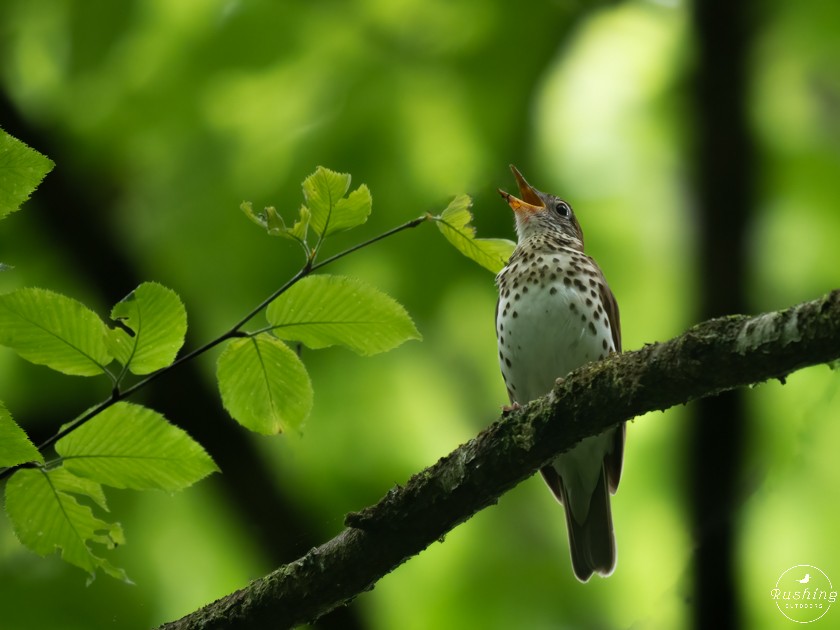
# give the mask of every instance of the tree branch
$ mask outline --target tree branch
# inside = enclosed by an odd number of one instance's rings
[[[820,299],[755,317],[732,316],[706,321],[673,339],[585,366],[559,380],[551,394],[504,416],[474,438],[411,479],[405,487],[395,486],[375,505],[346,517],[347,528],[332,540],[240,590],[162,628],[170,630],[225,628],[286,628],[311,621],[372,588],[376,581],[480,510],[495,503],[499,496],[533,474],[538,468],[585,437],[595,435],[620,421],[735,388],[775,378],[783,381],[789,373],[804,367],[840,359],[840,289]]]

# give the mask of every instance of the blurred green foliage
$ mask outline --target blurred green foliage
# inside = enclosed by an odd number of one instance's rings
[[[374,210],[362,231],[371,236],[428,211],[438,212],[455,193],[472,194],[479,236],[511,238],[513,218],[494,190],[513,186],[506,164],[515,162],[534,185],[570,199],[585,229],[588,251],[600,262],[621,305],[625,349],[670,337],[693,322],[695,214],[687,147],[693,130],[686,85],[692,54],[687,7],[679,2],[578,3],[382,0],[310,2],[5,0],[0,6],[0,73],[6,106],[40,137],[14,134],[57,163],[51,177],[74,181],[79,198],[56,200],[38,195],[0,225],[0,259],[16,268],[0,275],[0,291],[35,285],[77,297],[102,312],[142,280],[158,281],[180,294],[190,314],[189,348],[225,330],[301,265],[299,247],[254,231],[238,209],[244,199],[292,216],[300,201],[299,183],[319,163],[350,174],[373,191]],[[379,285],[408,308],[425,340],[366,361],[340,348],[305,355],[316,393],[313,412],[303,437],[254,438],[265,467],[320,541],[340,531],[344,512],[360,508],[467,439],[496,417],[506,398],[497,365],[493,320],[495,297],[492,275],[459,255],[426,225],[340,261],[333,271]],[[630,424],[623,484],[613,502],[620,556],[614,576],[581,586],[572,578],[561,510],[537,480],[527,482],[382,581],[357,601],[366,628],[433,628],[683,627],[690,614],[692,542],[685,515],[683,414],[677,409]],[[751,116],[760,149],[760,205],[750,232],[751,310],[780,308],[835,288],[840,278],[840,190],[835,183],[840,161],[838,3],[822,0],[810,3],[761,2],[751,54]],[[5,519],[0,521],[0,617],[8,628],[143,628],[169,620],[242,586],[273,567],[253,538],[251,524],[222,498],[218,475],[177,496],[116,494],[110,503],[127,533],[127,545],[114,553],[137,585],[102,579],[85,588],[83,577],[54,558],[43,560],[18,546]],[[742,534],[738,561],[746,628],[774,627],[780,619],[765,595],[786,568],[807,562],[840,577],[835,488],[840,470],[834,447],[840,439],[838,373],[816,367],[748,392],[753,417],[741,504],[733,507]],[[105,393],[91,385],[64,382],[0,349],[3,401],[32,435],[45,435]],[[99,245],[126,258],[136,278],[92,280],[100,249],[85,245],[92,224],[106,235]],[[327,248],[337,252],[358,237],[337,234]],[[209,356],[199,364],[210,383],[214,362]],[[85,231],[55,229],[78,221]]]

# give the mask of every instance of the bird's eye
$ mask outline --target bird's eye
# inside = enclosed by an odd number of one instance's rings
[[[571,210],[568,204],[561,200],[556,202],[554,207],[556,211],[560,216],[567,217],[571,214]]]

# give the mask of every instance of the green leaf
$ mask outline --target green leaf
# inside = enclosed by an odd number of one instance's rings
[[[296,354],[282,342],[267,334],[260,334],[254,337],[238,339],[230,342],[218,359],[217,377],[224,406],[235,420],[250,430],[267,435],[275,434],[292,429],[299,431],[311,410],[313,402],[312,386],[306,369]]]
[[[4,131],[0,128],[0,219],[17,210],[29,197],[50,170],[55,166],[50,159],[27,146]]]
[[[372,201],[369,189],[364,184],[347,195],[352,177],[348,174],[338,173],[319,166],[314,173],[305,179],[302,186],[305,200],[299,211],[299,217],[290,228],[274,207],[267,207],[261,212],[255,212],[250,202],[243,202],[240,208],[252,221],[267,230],[270,235],[284,237],[303,243],[305,248],[308,231],[310,227],[319,235],[327,236],[336,232],[349,229],[365,223],[371,211]]]
[[[295,222],[291,228],[288,227],[282,217],[273,206],[267,207],[261,212],[254,212],[251,202],[243,202],[240,207],[243,212],[255,223],[266,229],[269,235],[285,237],[300,242],[305,242],[310,218],[309,211],[304,205],[300,210],[299,219]]]
[[[299,341],[314,349],[337,345],[343,345],[362,355],[370,355],[389,350],[410,339],[421,339],[420,335],[406,310],[390,296],[355,278],[325,275],[316,275],[302,279],[270,304],[265,314],[275,335],[284,339]]]
[[[170,423],[158,412],[139,405],[119,401],[56,443],[56,451],[63,459],[64,466],[73,473],[109,486],[139,490],[156,489],[175,491],[189,486],[219,469],[205,450],[184,431]]]
[[[171,364],[184,342],[187,326],[187,318],[186,311],[178,295],[173,291],[157,283],[145,282],[113,307],[110,318],[120,322],[135,334],[132,335],[122,328],[111,329],[107,338],[109,350],[121,364],[127,365],[133,374],[148,374]]]
[[[12,348],[23,358],[67,374],[89,376],[101,374],[112,359],[106,343],[107,328],[99,317],[80,302],[60,294],[38,288],[23,288],[0,296],[0,344]]]
[[[125,542],[121,526],[117,523],[109,523],[96,517],[89,505],[79,503],[76,497],[80,496],[92,501],[102,509],[107,509],[103,493],[100,484],[74,476],[62,466],[48,472],[43,469],[27,469],[16,472],[6,484],[6,510],[16,536],[24,546],[43,556],[60,550],[63,560],[87,571],[93,579],[96,569],[101,569],[111,576],[124,581],[129,581],[124,571],[112,565],[105,559],[95,555],[90,545],[96,543],[110,549]]]
[[[327,236],[336,232],[349,229],[365,223],[371,211],[372,199],[368,188],[364,184],[345,197],[351,182],[351,175],[335,172],[320,166],[304,181],[303,188],[306,206],[311,215],[310,225],[315,232]]]
[[[440,216],[433,217],[445,238],[463,254],[494,273],[498,273],[506,264],[515,248],[515,243],[506,239],[484,239],[476,238],[476,229],[471,224],[473,217],[469,209],[473,203],[468,195],[458,195],[449,205]]]
[[[21,427],[15,423],[5,406],[0,401],[0,466],[7,467],[33,461],[43,462],[43,458],[38,450],[29,439]]]

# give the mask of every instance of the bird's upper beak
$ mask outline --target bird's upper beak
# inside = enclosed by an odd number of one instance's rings
[[[500,195],[506,200],[515,213],[522,215],[527,215],[535,213],[545,208],[545,206],[536,189],[529,184],[514,165],[510,165],[511,170],[516,178],[520,193],[521,199],[500,189],[499,190]]]

